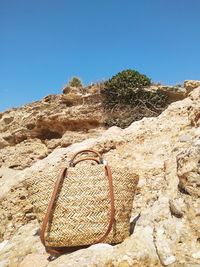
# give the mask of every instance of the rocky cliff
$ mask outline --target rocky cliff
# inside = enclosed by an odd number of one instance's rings
[[[0,160],[0,165],[15,169],[22,169],[32,165],[36,160],[44,158],[57,147],[66,147],[74,143],[79,142],[91,136],[97,136],[99,131],[100,133],[103,126],[104,112],[101,103],[99,94],[83,94],[72,94],[50,95],[39,101],[15,109],[11,109],[4,112],[0,113],[0,147],[1,151]],[[76,101],[79,96],[79,102]]]
[[[115,266],[119,267],[134,266],[200,266],[200,152],[200,87],[195,88],[199,84],[190,89],[191,81],[186,89],[191,91],[187,97],[180,101],[172,103],[160,116],[153,118],[145,118],[132,124],[124,130],[113,126],[106,131],[102,126],[104,112],[97,98],[88,93],[72,102],[73,96],[68,94],[49,96],[41,101],[27,105],[20,109],[14,109],[1,113],[1,166],[0,181],[1,191],[0,214],[1,219],[0,232],[1,237],[0,250],[0,266],[39,266]],[[111,166],[118,165],[134,167],[134,172],[139,175],[139,182],[132,209],[132,219],[135,223],[134,233],[121,244],[114,246],[103,244],[98,244],[60,257],[51,262],[48,261],[48,255],[41,244],[38,234],[39,227],[32,206],[29,202],[27,192],[23,185],[23,180],[34,172],[38,177],[45,168],[51,168],[57,164],[62,164],[68,160],[73,153],[86,148],[100,150]]]
[[[100,86],[94,85],[80,89],[68,86],[64,87],[62,95],[49,95],[39,101],[25,105],[19,108],[14,108],[0,113],[0,147],[1,151],[0,160],[0,167],[5,166],[16,170],[23,169],[30,166],[39,159],[43,159],[57,147],[66,147],[74,143],[82,141],[90,137],[98,136],[105,129],[104,124],[104,120],[119,117],[122,119],[132,116],[134,112],[124,106],[114,112],[113,110],[108,112],[104,110],[102,103],[102,97],[100,93]],[[152,86],[145,89],[153,91],[159,90],[167,94],[169,103],[185,98],[187,92],[185,88],[169,86],[163,86]],[[147,116],[156,116],[154,112],[147,114],[143,111],[140,117]]]

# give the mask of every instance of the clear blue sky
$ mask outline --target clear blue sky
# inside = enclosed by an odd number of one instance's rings
[[[200,0],[0,0],[0,111],[40,99],[49,94],[60,93],[63,86],[73,76],[81,77],[85,85],[101,79],[107,79],[113,75],[125,69],[132,68],[148,76],[155,82],[161,81],[166,84],[174,84],[189,79],[200,79]]]

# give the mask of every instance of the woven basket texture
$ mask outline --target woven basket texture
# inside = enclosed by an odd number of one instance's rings
[[[78,165],[75,167],[69,167],[67,176],[59,190],[50,221],[45,232],[45,245],[53,247],[90,245],[102,237],[106,231],[109,223],[111,206],[110,208],[109,186],[108,179],[105,173],[105,169],[104,165],[94,165],[84,166]],[[133,203],[134,194],[138,180],[138,176],[127,169],[119,168],[111,168],[113,179],[115,206],[115,218],[113,226],[109,234],[104,241],[106,243],[117,243],[121,242],[130,235],[130,216]],[[59,169],[55,167],[53,171],[51,169],[42,171],[40,176],[32,174],[25,182],[29,193],[29,198],[35,208],[35,212],[40,223],[42,223],[54,186]]]

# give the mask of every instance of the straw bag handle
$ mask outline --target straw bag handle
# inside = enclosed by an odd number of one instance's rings
[[[93,150],[87,149],[83,150],[82,150],[74,154],[74,155],[70,161],[70,166],[73,167],[78,163],[77,161],[74,165],[74,161],[77,156],[87,152],[90,152],[96,154],[96,155],[99,159],[99,162],[97,163],[101,164],[103,163],[103,159],[100,153],[97,152]],[[97,160],[93,157],[92,159],[96,161]]]
[[[50,248],[46,246],[45,245],[45,231],[50,218],[51,214],[57,195],[60,186],[65,178],[67,178],[67,168],[63,167],[56,180],[53,192],[45,215],[43,221],[40,234],[41,241],[45,247],[47,252],[53,253],[56,254],[63,254],[62,250],[58,250]],[[110,167],[107,165],[105,165],[105,173],[108,178],[109,184],[109,192],[111,209],[110,210],[110,215],[109,224],[107,229],[103,236],[98,240],[94,242],[94,244],[102,242],[108,235],[112,228],[114,220],[114,214],[115,210],[114,203],[114,192],[113,188],[112,175]]]
[[[77,164],[82,161],[88,160],[92,160],[97,162],[95,163],[101,164],[100,160],[97,159],[93,157],[85,157],[83,158],[82,158],[72,163],[70,161],[70,166],[75,167],[76,165]]]

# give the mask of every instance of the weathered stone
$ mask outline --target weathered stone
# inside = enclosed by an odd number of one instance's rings
[[[6,167],[12,168],[13,169],[20,170],[30,166],[39,159],[41,159],[45,158],[48,154],[47,147],[38,139],[34,139],[30,140],[26,140],[20,143],[15,146],[6,147],[2,149],[1,148],[0,160],[0,164]]]
[[[45,252],[38,235],[39,224],[34,220],[25,221],[26,213],[33,217],[32,207],[29,206],[25,190],[22,185],[23,180],[33,172],[37,175],[46,168],[52,168],[56,165],[65,165],[74,153],[83,149],[98,149],[111,166],[133,167],[135,173],[139,174],[140,179],[133,204],[132,217],[135,222],[133,234],[121,244],[114,246],[100,244],[62,256],[51,262],[47,263],[46,267],[77,266],[107,266],[111,267],[128,266],[173,266],[200,266],[199,254],[200,248],[200,228],[199,167],[200,144],[199,140],[200,106],[200,86],[191,92],[188,97],[181,101],[171,104],[158,118],[145,118],[122,130],[114,126],[106,131],[101,130],[100,136],[88,139],[65,147],[55,149],[45,158],[36,162],[30,167],[20,171],[12,170],[6,180],[4,171],[0,180],[1,196],[1,206],[0,211],[3,215],[1,223],[4,229],[3,238],[9,241],[3,241],[0,252],[1,261],[6,266],[16,266],[20,264],[29,263],[31,258],[35,260],[46,260],[48,256]],[[85,126],[87,134],[96,127],[89,129]],[[52,102],[50,97],[46,103]],[[61,116],[53,118],[60,120]],[[75,113],[79,114],[80,110]],[[12,124],[14,120],[8,124]]]
[[[41,254],[37,253],[39,254],[33,253],[35,254],[28,254],[19,265],[19,267],[34,267],[32,266],[39,267],[46,267],[49,262],[47,259],[47,255]]]
[[[42,159],[52,152],[52,150],[61,145],[65,144],[65,146],[79,141],[76,137],[76,133],[79,131],[80,141],[84,140],[89,137],[93,137],[87,133],[91,129],[96,130],[97,134],[92,136],[98,136],[103,125],[103,109],[100,103],[102,99],[98,96],[97,98],[93,99],[90,94],[84,95],[79,92],[75,92],[64,95],[50,95],[39,101],[25,105],[19,108],[7,110],[7,111],[0,113],[0,147],[1,151],[0,160],[0,166],[7,166],[16,169],[23,169],[32,165],[37,159]],[[70,107],[66,106],[66,101],[70,101]],[[77,104],[82,104],[78,106]]]
[[[0,216],[1,220],[0,233],[0,241],[3,239],[8,239],[18,230],[21,226],[26,224],[30,221],[35,219],[35,215],[33,212],[33,208],[32,206],[27,199],[28,194],[26,190],[23,186],[19,184],[18,186],[12,188],[8,194],[7,193],[7,198],[5,198],[1,199],[0,204]]]
[[[192,257],[196,259],[200,259],[200,251],[197,252],[192,254]]]
[[[181,142],[187,142],[192,140],[192,136],[183,136],[178,140]]]
[[[200,86],[200,81],[194,80],[187,80],[184,82],[184,86],[187,91],[187,94],[191,92],[193,90],[199,86]]]
[[[75,105],[79,105],[83,104],[83,99],[82,94],[78,93],[80,94],[72,93],[67,93],[69,94],[64,95],[66,94],[62,95],[61,101],[62,103],[66,103],[66,105],[70,106]]]
[[[65,85],[62,91],[63,94],[70,94],[71,93],[76,94],[80,94],[80,89],[78,88],[67,85],[66,87]]]
[[[0,262],[0,267],[9,267],[9,263],[10,263],[8,259],[6,259],[1,261]]]
[[[48,262],[44,260],[48,258],[48,254],[45,251],[43,245],[41,244],[39,236],[35,233],[37,233],[38,225],[37,221],[33,221],[33,222],[27,224],[27,225],[20,227],[16,233],[7,241],[4,241],[2,244],[4,243],[0,251],[0,257],[3,262],[5,261],[8,264],[4,266],[7,267],[15,267],[22,266],[26,267],[25,263],[30,264],[26,266],[32,266],[31,265],[31,259],[39,264],[39,263],[42,265],[35,265],[38,266],[46,266],[43,264],[44,265],[41,264],[45,262],[47,263]],[[41,257],[35,258],[35,254],[40,255],[41,255]],[[26,255],[30,255],[28,256],[26,258]],[[24,265],[19,265],[21,263]],[[31,256],[33,253],[33,257]]]
[[[200,169],[200,140],[198,140],[198,142],[194,141],[193,145],[188,148],[184,151],[180,153],[177,157],[178,176],[180,181],[179,186],[181,189],[194,196],[200,197],[200,175],[199,177]]]
[[[112,254],[113,250],[113,247],[107,244],[97,244],[92,246],[87,249],[80,250],[68,255],[65,255],[53,261],[48,264],[48,267],[55,267],[53,266],[62,267],[68,267],[81,266],[79,267],[88,266],[103,266],[101,267],[106,266],[106,262]]]
[[[158,91],[164,93],[168,98],[168,103],[171,103],[176,101],[183,100],[186,96],[186,89],[181,87],[175,86],[155,85],[157,86],[153,85],[146,89],[149,91]]]

